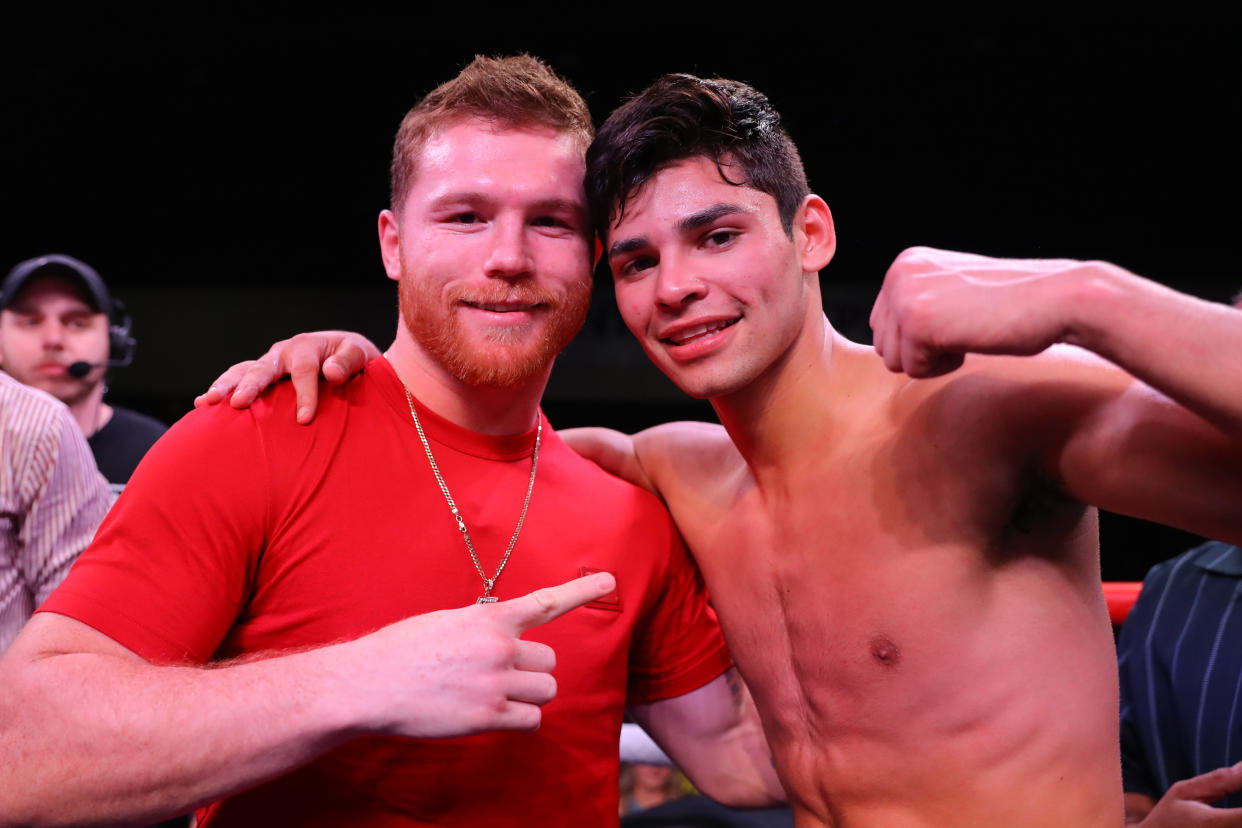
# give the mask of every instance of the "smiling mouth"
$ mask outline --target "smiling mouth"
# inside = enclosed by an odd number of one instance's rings
[[[735,324],[740,320],[736,318],[729,320],[723,320],[693,327],[680,332],[673,336],[661,339],[663,343],[677,346],[686,345],[710,336]]]
[[[463,299],[463,304],[474,309],[498,313],[509,313],[533,311],[541,305],[539,303],[527,304],[525,303],[521,304],[490,302],[474,302]]]

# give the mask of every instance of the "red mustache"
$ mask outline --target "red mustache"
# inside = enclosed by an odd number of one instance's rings
[[[459,287],[449,290],[447,297],[451,303],[463,302],[471,304],[507,304],[533,306],[538,305],[559,306],[563,301],[563,293],[554,291],[526,286],[497,286],[493,289],[485,286]]]

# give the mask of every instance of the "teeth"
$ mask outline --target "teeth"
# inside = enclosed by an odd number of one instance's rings
[[[737,319],[733,320],[715,322],[694,327],[681,332],[667,340],[677,345],[683,345],[712,334],[731,326],[736,323]]]

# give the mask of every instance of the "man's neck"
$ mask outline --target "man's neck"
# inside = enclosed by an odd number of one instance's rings
[[[811,443],[831,434],[838,411],[850,396],[858,347],[837,333],[819,308],[815,306],[797,340],[785,355],[753,382],[732,394],[710,400],[714,409],[762,488],[768,483],[779,484],[791,471],[814,461]]]
[[[84,396],[67,404],[71,413],[85,437],[90,438],[108,423],[112,416],[114,410],[103,401],[104,385],[100,383],[95,386]]]
[[[420,347],[403,327],[385,355],[401,382],[422,404],[447,420],[477,433],[496,435],[520,434],[534,427],[537,420],[539,405],[551,368],[529,381],[510,387],[501,388],[469,385],[452,376]]]

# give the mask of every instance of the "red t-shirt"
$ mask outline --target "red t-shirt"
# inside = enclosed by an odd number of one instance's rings
[[[311,428],[294,424],[292,387],[284,382],[245,412],[218,406],[190,413],[153,447],[66,581],[41,608],[76,618],[154,662],[203,662],[251,653],[319,645],[351,639],[408,616],[471,604],[483,588],[416,435],[402,386],[382,358],[341,388],[321,388],[321,408]],[[502,600],[577,577],[583,569],[612,571],[619,582],[616,594],[528,632],[525,638],[547,643],[556,651],[558,692],[536,733],[493,733],[434,742],[375,737],[354,740],[301,769],[209,807],[199,815],[203,825],[482,825],[599,826],[617,822],[618,735],[624,706],[682,695],[720,675],[730,662],[698,577],[663,507],[653,496],[611,477],[573,453],[545,423],[537,477],[522,535],[495,590]],[[419,413],[444,476],[469,528],[485,570],[491,576],[515,526],[528,484],[534,433],[493,438],[464,430],[420,407]]]

